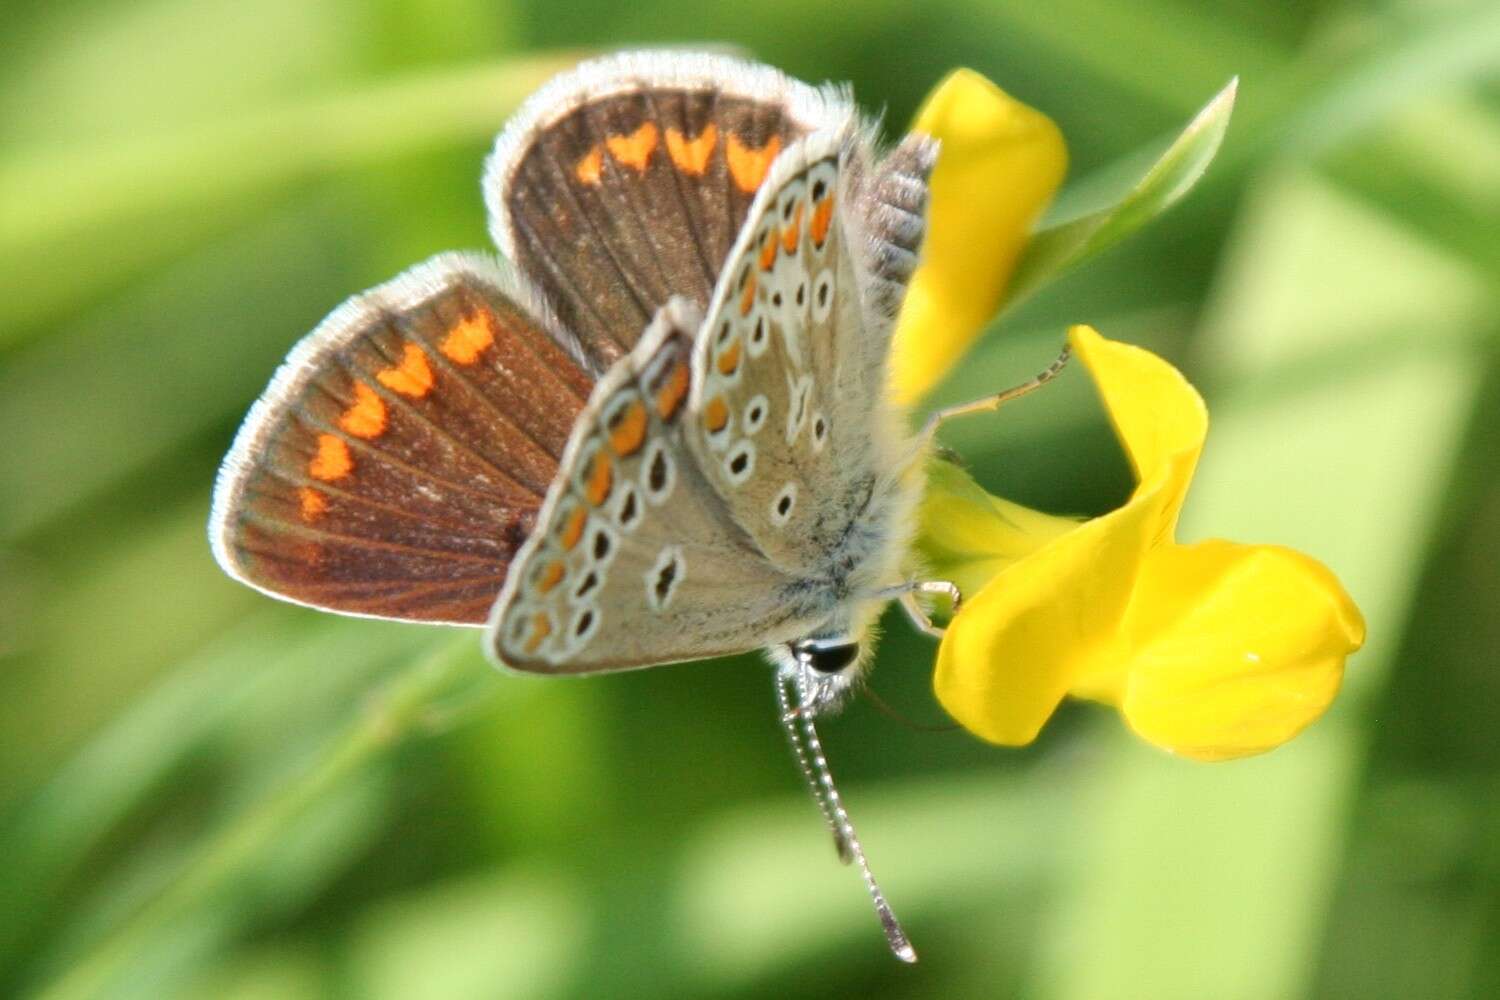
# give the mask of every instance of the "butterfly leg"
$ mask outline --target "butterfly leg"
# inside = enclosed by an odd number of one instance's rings
[[[945,631],[942,627],[935,625],[918,600],[918,594],[937,594],[949,596],[951,603],[951,613],[957,613],[963,597],[957,586],[950,581],[922,581],[905,586],[898,598],[901,606],[913,624],[918,630],[936,638],[942,638]]]
[[[996,394],[945,408],[930,415],[924,426],[920,440],[924,446],[932,441],[939,426],[950,419],[971,414],[996,410],[1004,404],[1019,398],[1041,387],[1061,373],[1070,358],[1071,351],[1070,346],[1065,344],[1057,358],[1044,370],[1025,382]]]

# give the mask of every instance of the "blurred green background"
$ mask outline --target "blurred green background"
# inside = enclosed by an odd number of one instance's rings
[[[72,997],[984,996],[1042,998],[1486,997],[1500,995],[1500,603],[1500,322],[1500,6],[1456,2],[1097,0],[690,4],[479,0],[9,0],[0,67],[0,935],[0,994]],[[732,45],[805,79],[853,80],[860,100],[896,130],[943,72],[967,63],[1056,118],[1070,141],[1074,189],[1057,212],[1088,202],[1088,184],[1126,178],[1235,73],[1242,88],[1224,150],[1200,188],[1168,216],[1006,316],[940,397],[953,400],[1016,382],[1050,358],[1070,321],[1152,347],[1184,368],[1206,394],[1215,422],[1180,535],[1294,544],[1334,567],[1369,616],[1370,636],[1333,711],[1298,740],[1265,758],[1215,766],[1181,762],[1135,741],[1107,709],[1072,704],[1024,751],[901,727],[859,701],[823,732],[874,865],[923,958],[911,969],[890,959],[855,874],[838,866],[774,722],[769,671],[751,658],[573,682],[500,677],[482,663],[476,635],[337,618],[274,603],[224,578],[203,535],[212,474],[239,420],[289,346],[343,298],[438,250],[487,244],[477,178],[489,142],[519,98],[579,52],[648,43]],[[1052,389],[949,435],[989,488],[1054,511],[1101,513],[1125,497],[1130,478],[1084,378],[1074,371]],[[909,716],[932,723],[931,644],[892,617],[872,686]]]

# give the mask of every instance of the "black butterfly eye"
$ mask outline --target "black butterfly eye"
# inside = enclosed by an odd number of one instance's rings
[[[793,644],[792,649],[797,659],[805,663],[817,672],[827,674],[838,674],[858,660],[860,650],[858,643],[846,643],[828,644],[821,642],[804,641]]]

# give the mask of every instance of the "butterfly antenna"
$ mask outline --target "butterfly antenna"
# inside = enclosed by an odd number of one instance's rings
[[[912,964],[918,959],[915,951],[875,879],[833,779],[810,712],[790,705],[789,688],[792,682],[789,678],[778,677],[777,690],[783,724],[805,779],[834,836],[835,844],[844,863],[852,861],[859,869],[892,952],[900,960]]]
[[[783,725],[803,777],[830,830],[840,862],[847,865],[853,861],[853,855],[836,819],[835,814],[813,769],[810,755],[799,722],[804,709],[792,705],[790,695],[792,682],[788,679],[778,677],[777,692]]]

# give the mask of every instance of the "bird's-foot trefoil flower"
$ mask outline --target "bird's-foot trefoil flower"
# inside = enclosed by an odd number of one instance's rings
[[[957,465],[931,458],[918,546],[930,575],[954,581],[966,597],[939,646],[934,688],[945,709],[974,734],[1002,745],[1029,743],[1064,698],[1072,695],[1114,705],[1139,736],[1186,757],[1220,761],[1280,746],[1323,713],[1339,689],[1345,658],[1364,642],[1364,620],[1333,574],[1313,559],[1287,548],[1213,540],[1181,545],[1174,537],[1178,518],[1209,426],[1203,399],[1173,366],[1141,348],[1107,340],[1088,327],[1074,327],[1068,340],[1095,386],[1135,474],[1136,487],[1120,509],[1083,521],[1039,513],[985,493]],[[1064,266],[1123,234],[1122,215],[1134,226],[1179,198],[1213,156],[1233,97],[1233,85],[1207,108],[1120,205],[1033,237],[1032,229],[1061,181],[1066,155],[1056,126],[969,70],[946,79],[924,105],[915,127],[942,140],[932,186],[931,237],[897,330],[894,395],[911,403],[941,378],[1006,301],[1018,261],[1049,260]]]

